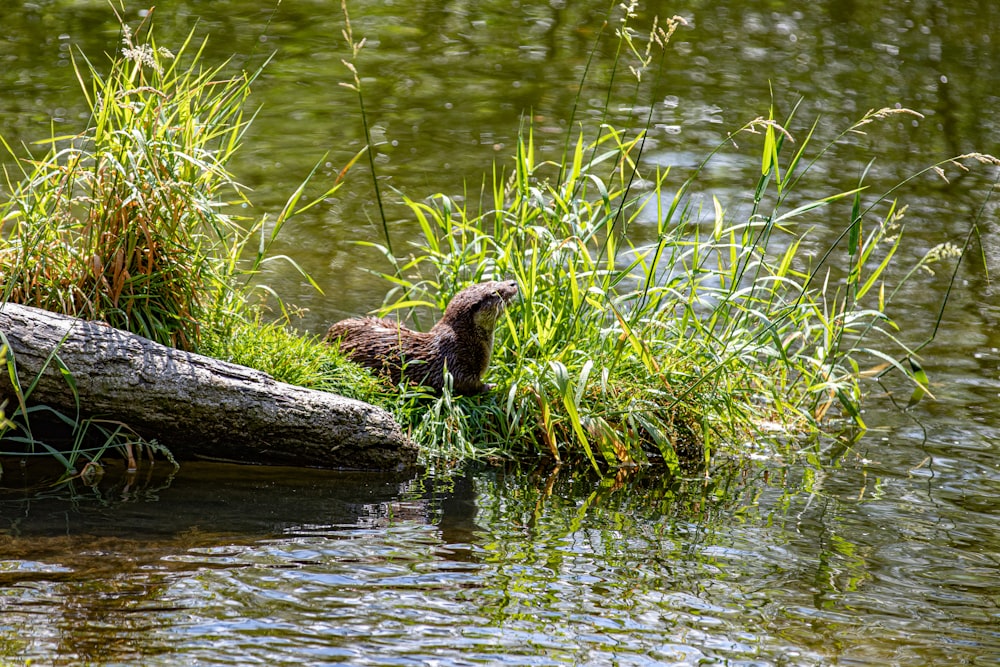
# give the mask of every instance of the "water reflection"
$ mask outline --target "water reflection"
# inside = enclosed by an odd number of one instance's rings
[[[10,635],[30,638],[7,653],[12,657],[43,657],[64,665],[83,659],[101,664],[140,659],[149,665],[176,652],[199,664],[224,664],[256,658],[273,663],[287,659],[346,660],[368,663],[400,664],[423,655],[460,663],[468,651],[484,660],[502,657],[491,648],[499,639],[506,661],[516,665],[546,647],[558,648],[562,640],[546,630],[575,598],[564,593],[585,586],[588,611],[569,614],[571,624],[600,634],[603,624],[597,596],[614,597],[622,564],[603,565],[593,572],[589,551],[600,543],[598,526],[588,529],[580,524],[631,481],[623,477],[588,491],[595,481],[548,470],[525,476],[489,471],[449,480],[446,490],[422,487],[425,480],[191,464],[166,483],[106,480],[103,489],[38,494],[7,490],[2,512],[11,522],[3,544],[5,620]],[[573,504],[562,495],[586,493],[582,505],[565,514]],[[677,490],[651,493],[668,508]],[[496,520],[512,529],[509,534],[496,532],[482,523]],[[505,517],[482,515],[499,509]],[[46,631],[35,632],[41,617]]]
[[[423,504],[404,495],[411,478],[378,474],[326,473],[322,471],[188,464],[180,475],[166,465],[143,469],[138,476],[112,470],[94,487],[75,485],[46,488],[52,477],[39,476],[35,464],[22,468],[7,462],[0,501],[0,604],[5,609],[2,636],[14,642],[8,656],[37,657],[60,664],[130,661],[172,651],[173,640],[160,644],[155,637],[185,626],[187,616],[206,604],[230,596],[223,607],[241,608],[237,570],[254,567],[277,571],[322,563],[321,554],[306,547],[311,535],[335,535],[346,547],[323,555],[359,565],[393,557],[390,549],[369,550],[362,546],[393,523],[424,518]],[[183,592],[217,570],[221,581],[201,598]]]
[[[884,458],[878,471],[844,460],[839,469],[719,467],[709,479],[668,479],[632,471],[601,481],[581,471],[544,468],[530,471],[474,470],[464,476],[407,478],[190,464],[168,484],[141,493],[55,499],[6,490],[1,509],[7,523],[2,548],[0,648],[7,657],[57,663],[227,664],[346,661],[353,664],[470,663],[533,664],[695,664],[827,664],[838,661],[935,664],[1000,652],[1000,634],[995,630],[1000,550],[990,510],[954,504],[959,481],[947,468],[934,470],[934,485],[925,466],[912,470]]]

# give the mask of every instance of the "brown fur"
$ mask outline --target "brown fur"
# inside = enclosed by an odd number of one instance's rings
[[[491,357],[495,325],[504,308],[518,294],[516,281],[477,283],[457,293],[448,305],[441,320],[428,332],[416,332],[390,320],[370,317],[349,319],[338,322],[329,329],[325,339],[331,343],[339,341],[340,351],[354,361],[388,376],[397,384],[404,378],[439,391],[443,388],[445,368],[453,377],[453,390],[460,394],[477,394],[489,389],[482,381]]]

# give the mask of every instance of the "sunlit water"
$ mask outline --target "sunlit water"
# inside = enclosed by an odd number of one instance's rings
[[[767,461],[720,467],[709,480],[675,481],[639,474],[602,482],[579,470],[472,471],[456,478],[432,474],[383,476],[185,464],[175,478],[161,462],[131,479],[112,468],[98,487],[47,488],[8,460],[0,487],[0,657],[16,664],[429,664],[624,664],[833,665],[1000,664],[1000,418],[1000,315],[995,288],[970,252],[935,341],[921,352],[936,398],[904,414],[874,385],[865,418],[872,430],[848,451],[825,444],[810,462]],[[654,112],[644,165],[689,169],[748,119],[767,114],[773,89],[777,118],[803,98],[794,132],[800,141],[819,115],[818,135],[829,137],[871,109],[900,104],[923,113],[868,128],[819,164],[804,196],[821,197],[852,186],[871,157],[873,192],[949,154],[998,151],[1000,10],[991,3],[818,2],[797,9],[751,1],[734,8],[685,2],[640,9],[637,31],[652,12],[684,15],[692,25],[677,32],[661,77],[646,73],[639,103],[612,104],[610,121],[633,128]],[[476,190],[493,159],[508,165],[520,124],[531,115],[542,155],[559,157],[580,77],[607,7],[596,3],[517,3],[404,7],[402,2],[351,3],[355,32],[370,39],[360,62],[382,183],[416,197]],[[337,83],[347,79],[339,2],[271,3],[162,0],[155,11],[160,44],[177,44],[192,26],[210,37],[209,56],[249,68],[276,54],[250,99],[263,106],[234,169],[261,209],[273,214],[318,160],[327,179],[363,146],[356,97]],[[0,6],[6,40],[0,42],[0,129],[11,142],[30,141],[80,129],[82,104],[67,56],[73,44],[97,61],[116,46],[117,28],[106,4],[51,1]],[[291,273],[269,276],[290,301],[309,307],[306,329],[377,306],[386,286],[360,268],[385,268],[349,241],[381,239],[369,175],[358,166],[339,195],[295,223],[282,247],[315,277],[327,295],[316,295]],[[908,204],[909,261],[943,240],[960,241],[976,219],[991,275],[997,274],[996,209],[984,195],[995,174],[984,170],[946,183],[931,175],[898,192]],[[760,169],[759,146],[746,138],[711,161],[699,191],[718,195],[733,216],[745,209]],[[932,332],[950,269],[913,283],[897,313],[906,343],[916,346]],[[592,127],[601,119],[612,42],[600,52],[576,117]],[[389,196],[389,225],[398,245],[414,237],[413,220]],[[817,252],[843,229],[844,212],[807,220],[820,229]],[[891,385],[903,406],[909,390]]]
[[[187,464],[169,486],[162,478],[106,481],[98,494],[81,486],[75,501],[5,496],[2,546],[0,645],[12,659],[36,658],[44,664],[469,664],[995,664],[1000,656],[1000,577],[997,570],[1000,545],[991,504],[1000,479],[996,465],[973,467],[957,451],[930,464],[896,458],[818,472],[776,468],[767,481],[760,470],[721,469],[710,483],[629,476],[605,483],[566,471],[507,472],[484,469],[432,490],[434,480]],[[915,445],[899,437],[885,451]]]

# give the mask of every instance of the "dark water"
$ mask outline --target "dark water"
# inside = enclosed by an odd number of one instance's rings
[[[131,481],[110,475],[96,492],[80,486],[75,499],[39,497],[38,492],[4,492],[0,533],[0,646],[7,657],[49,664],[595,664],[995,664],[1000,654],[998,548],[991,503],[999,478],[995,466],[973,466],[954,454],[923,465],[895,460],[817,472],[719,469],[710,481],[627,476],[603,482],[563,470],[514,472],[483,469],[449,481],[436,477],[408,478],[189,464],[168,484],[160,471]],[[4,482],[16,487],[17,473],[9,473]]]
[[[936,398],[904,414],[874,385],[865,418],[872,428],[851,450],[821,444],[810,462],[765,461],[718,469],[707,482],[636,475],[602,482],[572,470],[474,471],[454,479],[434,474],[402,477],[187,465],[173,478],[161,464],[132,480],[112,469],[98,487],[40,488],[6,462],[0,498],[0,657],[39,664],[603,664],[858,665],[1000,664],[1000,416],[1000,309],[992,276],[997,273],[996,208],[985,196],[997,174],[982,168],[946,183],[929,175],[904,187],[911,260],[943,240],[959,241],[977,219],[983,248],[968,254],[936,340],[922,352]],[[637,99],[626,76],[618,72],[610,121],[635,128],[653,111],[645,164],[689,168],[742,124],[774,107],[780,119],[802,98],[793,132],[801,140],[818,116],[817,136],[829,138],[869,110],[899,104],[922,112],[924,120],[900,115],[845,143],[818,165],[807,195],[816,198],[850,187],[873,156],[872,189],[885,188],[935,160],[969,151],[1000,152],[1000,6],[990,2],[830,2],[797,5],[769,2],[664,4],[639,7],[638,31],[651,13],[686,16],[660,73],[647,72]],[[400,3],[351,3],[355,34],[370,39],[359,63],[394,240],[402,248],[415,230],[391,187],[414,197],[477,190],[493,159],[508,165],[520,123],[531,116],[543,155],[559,157],[580,78],[608,7],[595,3]],[[160,1],[155,11],[159,44],[177,43],[192,28],[211,37],[209,55],[248,68],[277,53],[251,97],[262,107],[234,169],[261,209],[273,213],[319,159],[329,177],[363,146],[356,97],[337,83],[348,80],[338,2]],[[105,3],[44,1],[0,6],[0,131],[12,143],[80,129],[82,105],[67,57],[72,44],[97,61],[116,46],[117,26]],[[381,238],[369,175],[358,166],[337,199],[298,221],[282,247],[316,277],[328,296],[317,296],[289,274],[268,277],[290,300],[310,308],[306,329],[377,305],[386,287],[361,268],[379,268],[378,257],[349,243]],[[759,171],[759,147],[744,139],[708,166],[705,185],[734,213],[747,203]],[[897,316],[911,346],[931,336],[948,271],[913,283]],[[614,41],[602,44],[575,119],[591,127],[602,121]],[[837,223],[818,217],[809,222],[835,236]]]

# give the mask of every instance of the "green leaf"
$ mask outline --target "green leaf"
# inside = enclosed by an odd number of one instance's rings
[[[857,192],[862,188],[852,190],[839,193],[801,205],[775,219],[773,223],[777,224],[783,221],[803,214],[807,212],[827,205]]]
[[[776,154],[776,149],[774,129],[771,125],[767,125],[765,132],[765,142],[762,157],[762,167],[761,171],[762,175],[770,173],[773,162],[773,158]]]
[[[859,428],[867,430],[867,427],[862,418],[858,404],[849,397],[842,389],[838,389],[836,393],[841,404],[855,422]]]
[[[929,379],[926,373],[920,364],[913,358],[909,356],[908,361],[912,371],[912,377],[916,383],[916,387],[911,395],[906,407],[908,409],[913,407],[926,395],[930,395],[929,391],[925,388],[929,385]]]

